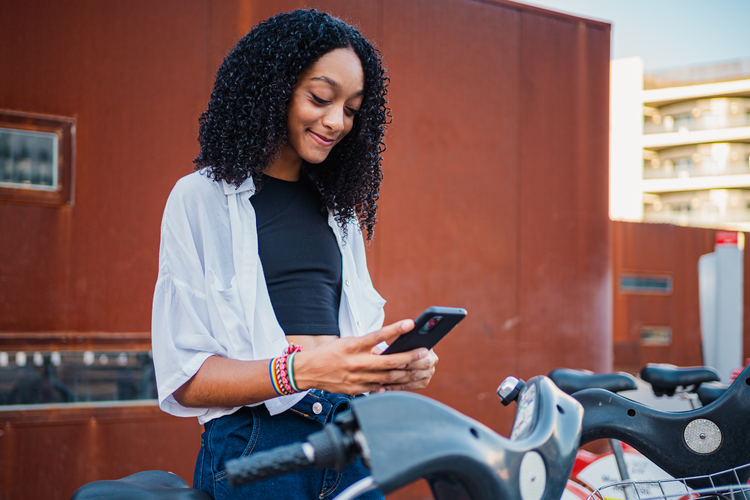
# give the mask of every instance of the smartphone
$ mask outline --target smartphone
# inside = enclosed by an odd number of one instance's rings
[[[393,354],[407,351],[422,347],[431,349],[457,324],[466,316],[467,312],[464,308],[445,307],[433,306],[426,309],[415,321],[415,325],[414,329],[399,336],[382,354]]]

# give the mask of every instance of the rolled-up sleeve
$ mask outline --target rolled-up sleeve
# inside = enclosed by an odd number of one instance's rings
[[[173,393],[196,374],[206,359],[213,355],[226,356],[226,349],[211,335],[211,324],[205,291],[205,280],[203,268],[201,217],[189,217],[187,212],[192,207],[179,183],[169,197],[162,221],[158,276],[152,306],[152,348],[160,409],[176,416],[202,416],[208,409],[183,407],[174,398]]]
[[[152,344],[160,409],[177,416],[199,416],[205,413],[206,409],[183,407],[174,398],[173,393],[197,373],[205,360],[212,355],[226,356],[225,349],[209,334],[205,295],[174,280],[169,274],[160,277],[155,288],[152,317]]]

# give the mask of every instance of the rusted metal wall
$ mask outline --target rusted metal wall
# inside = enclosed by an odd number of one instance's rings
[[[37,0],[4,6],[0,24],[0,108],[70,116],[77,119],[75,206],[56,209],[0,204],[0,332],[147,332],[156,270],[159,223],[164,202],[175,180],[191,171],[198,117],[207,102],[212,76],[223,54],[251,25],[278,12],[304,6],[320,8],[358,24],[383,52],[392,82],[389,96],[395,120],[388,131],[379,226],[368,253],[373,279],[387,302],[387,321],[415,316],[428,305],[462,306],[470,310],[467,320],[440,344],[438,372],[426,393],[507,434],[514,414],[496,401],[493,390],[507,374],[529,377],[562,365],[604,371],[611,368],[611,329],[610,232],[607,204],[609,25],[499,0],[322,1],[263,0],[100,3],[75,0],[54,4]],[[134,472],[136,461],[119,467],[116,445],[136,444],[114,438],[81,439],[51,420],[26,432],[45,437],[45,444],[20,448],[0,435],[0,463],[17,488],[28,487],[36,477],[20,472],[39,455],[64,445],[69,455],[48,458],[68,461],[35,497],[68,498],[73,482]],[[163,467],[190,479],[194,454],[178,446],[197,447],[197,424],[165,417],[142,430],[156,446],[142,446]],[[89,456],[95,446],[99,460],[113,465],[106,470],[71,456]],[[124,421],[109,428],[115,433],[133,431]],[[418,488],[400,493],[400,498],[422,496]],[[80,432],[90,436],[93,424],[81,423]],[[25,415],[13,415],[14,426],[23,426]]]
[[[156,275],[159,223],[166,198],[176,179],[192,170],[191,160],[197,153],[197,115],[204,109],[219,54],[212,47],[221,20],[209,1],[157,1],[137,0],[133,2],[4,2],[0,19],[0,108],[73,117],[77,124],[74,206],[47,208],[8,204],[0,205],[0,269],[2,293],[0,304],[0,331],[148,331],[150,327],[150,300]]]
[[[160,217],[173,182],[192,170],[191,160],[197,153],[197,117],[206,105],[214,72],[236,32],[236,5],[221,1],[223,11],[207,0],[96,2],[77,0],[57,2],[35,0],[3,3],[0,9],[0,108],[75,118],[77,124],[74,205],[55,208],[0,203],[0,352],[19,348],[50,349],[90,349],[112,345],[135,348],[149,338],[151,298],[156,277]],[[98,408],[0,413],[0,498],[25,500],[31,498],[68,499],[75,489],[90,480],[119,478],[148,468],[171,470],[190,482],[199,445],[200,427],[195,419],[180,419],[163,414],[157,407]],[[133,338],[132,345],[123,346],[122,339]]]
[[[144,470],[166,470],[174,472],[190,483],[194,464],[199,447],[200,427],[195,419],[182,419],[169,416],[154,406],[118,408],[81,408],[0,412],[0,494],[2,499],[68,499],[77,488],[90,481],[119,478]]]
[[[715,251],[715,230],[660,224],[613,222],[614,232],[613,248],[614,262],[614,280],[613,287],[614,305],[613,324],[614,364],[617,369],[638,373],[641,367],[648,363],[669,363],[681,366],[702,365],[698,269],[699,256]],[[619,278],[623,273],[630,274],[671,276],[673,281],[673,292],[668,295],[623,293],[619,288]],[[672,330],[672,342],[667,346],[641,345],[641,329],[644,325],[653,326],[669,326]],[[750,311],[750,276],[748,252],[744,252],[744,310]],[[750,326],[745,312],[743,335],[744,358],[750,357]]]

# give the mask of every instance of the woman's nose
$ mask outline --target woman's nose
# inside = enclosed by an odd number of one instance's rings
[[[328,111],[323,118],[323,125],[331,130],[335,132],[341,132],[344,128],[344,109],[335,106],[331,106]]]

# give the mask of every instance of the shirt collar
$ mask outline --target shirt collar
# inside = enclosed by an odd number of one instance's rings
[[[251,196],[255,192],[255,188],[254,183],[252,177],[248,177],[238,188],[232,184],[228,183],[224,180],[222,180],[224,194],[228,196],[230,195],[243,193],[244,192],[251,192]]]

